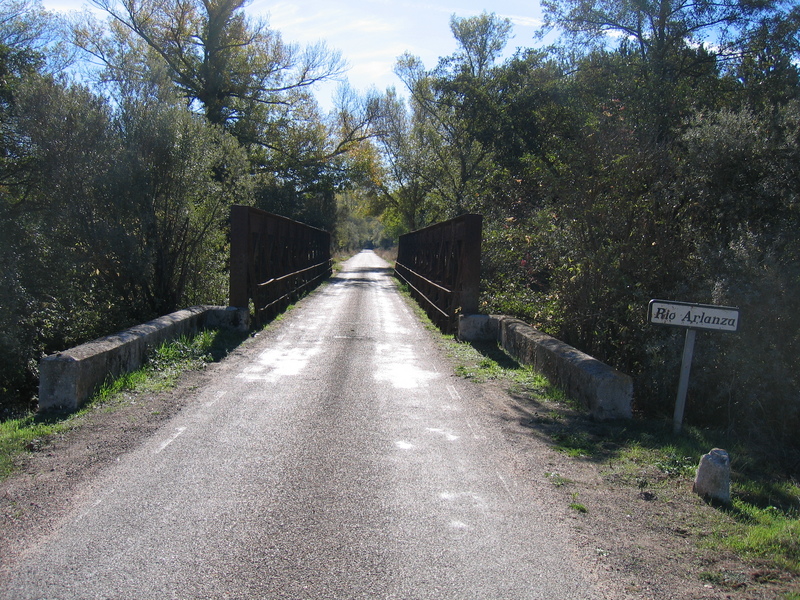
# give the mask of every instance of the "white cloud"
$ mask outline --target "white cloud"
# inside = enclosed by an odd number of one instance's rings
[[[513,25],[523,27],[527,27],[538,28],[542,26],[542,19],[538,17],[529,16],[513,15],[501,15],[503,16],[511,21]]]

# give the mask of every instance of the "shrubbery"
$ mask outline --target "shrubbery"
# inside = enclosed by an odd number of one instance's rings
[[[517,316],[634,376],[636,410],[649,415],[672,414],[685,331],[647,324],[647,303],[653,298],[738,306],[742,312],[740,333],[702,333],[698,338],[686,417],[692,422],[725,427],[735,437],[754,440],[779,457],[783,469],[800,470],[800,384],[796,372],[800,326],[800,221],[800,90],[798,72],[800,9],[777,3],[696,3],[659,13],[662,3],[636,4],[572,0],[544,3],[546,21],[566,34],[550,49],[521,51],[501,64],[481,64],[480,48],[496,48],[503,28],[485,26],[495,15],[452,20],[461,49],[428,71],[406,56],[400,66],[411,93],[410,106],[418,136],[439,139],[436,154],[430,154],[416,176],[422,184],[442,177],[463,195],[428,194],[424,201],[449,217],[465,209],[485,214],[482,310]],[[718,18],[729,24],[725,31],[713,27]]]

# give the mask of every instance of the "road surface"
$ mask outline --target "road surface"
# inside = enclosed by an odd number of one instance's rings
[[[78,499],[52,532],[31,547],[9,578],[0,584],[2,599],[356,599],[586,599],[602,597],[585,576],[570,545],[568,530],[544,504],[542,473],[521,468],[496,418],[481,402],[476,385],[455,377],[441,350],[396,289],[386,263],[367,250],[349,260],[340,274],[256,338],[234,372],[196,391],[193,401],[148,439],[83,486]]]

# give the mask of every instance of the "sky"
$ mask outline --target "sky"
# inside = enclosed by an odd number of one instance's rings
[[[513,27],[512,36],[505,55],[510,55],[518,47],[532,47],[535,43],[533,36],[540,22],[540,12],[538,0],[330,0],[252,0],[247,9],[252,16],[266,16],[271,28],[280,32],[284,41],[304,45],[324,41],[330,49],[340,50],[349,67],[346,76],[351,86],[362,93],[375,86],[380,92],[393,85],[401,94],[405,87],[393,72],[397,57],[407,52],[420,57],[426,68],[433,68],[440,57],[452,54],[457,48],[449,27],[450,16],[467,17],[478,15],[485,11],[512,20]],[[48,10],[66,13],[91,6],[87,0],[42,0]],[[323,108],[330,108],[332,96],[338,83],[331,83],[317,90],[317,97]]]

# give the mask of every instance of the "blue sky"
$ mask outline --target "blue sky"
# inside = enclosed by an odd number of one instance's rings
[[[435,66],[439,57],[451,54],[456,46],[449,28],[449,16],[469,17],[487,11],[511,19],[514,26],[512,38],[506,51],[510,55],[515,48],[534,46],[533,36],[540,22],[539,0],[428,0],[419,2],[412,0],[309,0],[294,2],[282,0],[252,0],[247,10],[252,14],[266,16],[272,28],[280,31],[285,41],[303,44],[324,40],[329,47],[340,51],[350,67],[346,75],[352,87],[363,92],[373,86],[380,90],[392,85],[403,92],[403,85],[392,72],[396,58],[407,51],[421,58],[428,69]],[[76,11],[90,4],[85,0],[42,0],[47,9],[62,12]],[[329,107],[335,84],[317,90],[319,101],[325,107]]]

